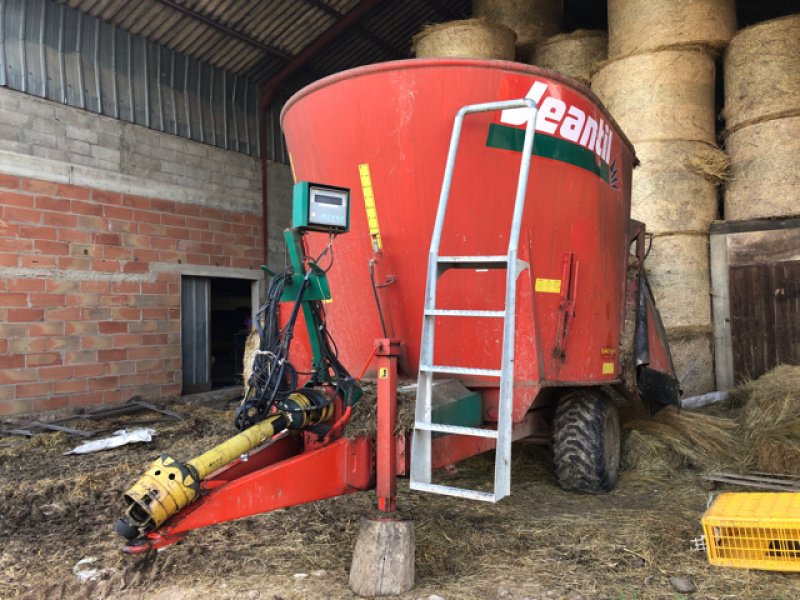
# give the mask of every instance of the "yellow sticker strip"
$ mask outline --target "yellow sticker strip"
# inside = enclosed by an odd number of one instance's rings
[[[609,375],[614,374],[615,370],[615,366],[614,362],[603,362],[602,365],[602,374],[605,375]]]
[[[550,293],[559,294],[561,291],[561,280],[553,279],[549,279],[537,278],[535,281],[535,291],[542,293]]]
[[[373,240],[373,244],[376,251],[382,249],[382,242],[375,201],[369,165],[365,163],[358,166],[367,217],[368,222],[369,232]]]

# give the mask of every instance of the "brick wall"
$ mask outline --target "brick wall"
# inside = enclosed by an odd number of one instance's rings
[[[127,400],[136,393],[148,397],[175,396],[181,390],[180,301],[180,271],[193,266],[257,270],[262,256],[261,224],[258,215],[9,175],[0,175],[0,415]]]

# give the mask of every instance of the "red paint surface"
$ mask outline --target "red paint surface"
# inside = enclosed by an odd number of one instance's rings
[[[603,375],[603,348],[617,348],[623,320],[631,171],[634,159],[632,149],[589,91],[566,79],[533,67],[500,61],[422,60],[372,65],[325,79],[301,91],[287,103],[282,122],[297,179],[348,187],[352,190],[351,232],[335,239],[336,266],[328,273],[334,301],[326,306],[328,325],[337,343],[344,364],[355,370],[368,360],[375,338],[383,336],[370,285],[368,262],[373,256],[357,165],[369,163],[384,247],[377,261],[380,282],[392,274],[397,281],[379,291],[391,336],[401,338],[405,345],[404,367],[413,375],[418,365],[427,257],[455,112],[466,104],[523,98],[536,80],[549,84],[546,93],[611,124],[614,134],[609,160],[619,168],[619,190],[588,171],[559,160],[533,157],[519,250],[520,257],[532,266],[518,280],[515,378],[517,383],[515,420],[521,419],[541,385],[553,383],[602,383],[619,378],[618,352],[612,359],[615,372]],[[485,146],[490,123],[499,121],[499,113],[470,116],[465,122],[440,254],[505,254],[521,153]],[[435,364],[500,368],[501,319],[440,318],[437,322]],[[501,309],[504,295],[504,272],[447,271],[439,281],[438,308]],[[560,316],[558,293],[533,293],[535,278],[561,279],[566,253],[573,253],[580,279],[575,283],[574,311],[563,343],[564,357],[554,356]],[[317,254],[327,241],[326,235],[308,235],[311,254]],[[295,364],[307,364],[307,353],[299,335],[295,347]],[[493,384],[492,380],[468,379],[469,386]]]

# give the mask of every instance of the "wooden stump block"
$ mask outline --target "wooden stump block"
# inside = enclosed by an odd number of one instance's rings
[[[349,582],[351,588],[357,595],[369,597],[397,595],[410,591],[414,584],[415,532],[413,520],[395,519],[371,519],[363,518],[357,537],[351,566]]]

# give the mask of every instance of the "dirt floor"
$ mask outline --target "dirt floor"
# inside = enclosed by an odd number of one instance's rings
[[[231,435],[231,411],[177,404],[169,407],[187,416],[183,421],[153,426],[159,431],[152,442],[84,456],[62,456],[77,441],[62,434],[46,434],[30,440],[12,436],[0,437],[0,598],[261,598],[350,598],[347,575],[359,519],[372,511],[374,495],[362,493],[198,530],[181,543],[148,557],[130,557],[119,552],[122,541],[111,529],[122,508],[121,494],[159,453],[167,451],[186,460]],[[662,479],[624,472],[615,491],[600,497],[562,492],[555,484],[545,449],[522,443],[514,447],[512,495],[495,506],[410,492],[405,481],[400,484],[399,505],[415,519],[417,536],[416,587],[405,599],[427,598],[434,594],[446,598],[608,598],[616,600],[683,597],[669,585],[670,575],[692,579],[698,598],[798,598],[800,575],[713,568],[702,553],[690,551],[690,540],[701,534],[700,519],[709,497],[696,473],[684,472]],[[487,477],[491,456],[465,461],[451,477],[453,484],[469,484]],[[108,569],[98,580],[80,584],[73,570],[78,560],[94,556],[91,568]],[[113,424],[91,423],[94,428]]]

